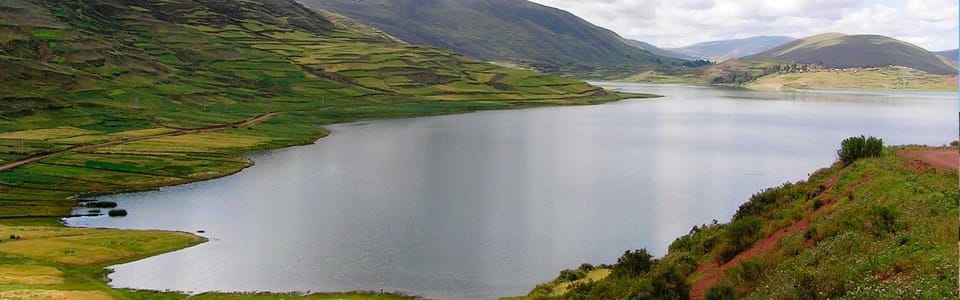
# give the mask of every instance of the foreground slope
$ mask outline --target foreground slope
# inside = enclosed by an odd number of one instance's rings
[[[804,38],[772,49],[764,52],[742,58],[743,60],[762,61],[773,61],[804,64],[819,64],[832,68],[874,67],[897,66],[907,67],[934,74],[957,74],[957,68],[944,63],[937,55],[912,44],[885,36],[875,35],[848,35],[836,33],[828,33]]]
[[[0,3],[0,105],[0,298],[118,298],[167,297],[180,300],[186,295],[115,290],[105,286],[103,267],[201,243],[204,239],[184,233],[63,228],[56,218],[73,214],[105,214],[107,209],[92,208],[72,210],[86,196],[149,189],[225,176],[252,164],[240,155],[249,151],[310,143],[327,133],[318,125],[372,118],[401,117],[520,107],[599,103],[620,97],[583,82],[494,66],[443,50],[402,44],[377,31],[363,28],[344,19],[331,20],[290,0],[235,1],[223,0],[97,0],[87,1],[9,0]],[[392,298],[388,295],[332,295],[331,298]]]
[[[955,299],[958,288],[956,236],[959,194],[957,188],[958,148],[893,147],[885,149],[880,157],[861,159],[847,165],[840,163],[813,173],[807,180],[767,189],[755,195],[740,207],[729,224],[714,223],[693,227],[688,235],[681,236],[670,245],[668,255],[655,260],[644,250],[628,252],[613,265],[592,266],[586,264],[575,270],[566,270],[554,281],[537,287],[525,298],[612,299],[829,299]]]
[[[679,65],[682,60],[656,55],[637,48],[613,32],[594,25],[568,12],[522,0],[433,0],[429,1],[407,0],[300,0],[305,5],[335,12],[366,23],[412,44],[424,44],[451,50],[484,60],[517,62],[550,71],[561,68],[567,71],[577,71],[575,65],[608,67],[620,65],[644,66]]]

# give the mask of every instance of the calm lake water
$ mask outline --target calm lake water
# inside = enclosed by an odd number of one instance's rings
[[[65,220],[71,226],[205,231],[211,242],[184,250],[114,267],[112,286],[185,291],[335,291],[368,290],[403,291],[432,298],[488,298],[522,294],[581,262],[612,263],[627,249],[646,248],[660,256],[671,241],[697,224],[728,220],[739,205],[760,189],[806,178],[808,174],[833,162],[841,139],[862,134],[882,137],[889,144],[945,144],[958,137],[956,93],[826,92],[776,93],[688,86],[603,83],[623,90],[661,94],[666,98],[622,101],[603,105],[485,112],[413,119],[374,121],[330,126],[334,134],[311,145],[253,154],[256,166],[226,178],[147,192],[103,197],[130,211],[126,218],[74,218]]]

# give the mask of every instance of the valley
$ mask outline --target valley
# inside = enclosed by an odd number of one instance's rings
[[[626,7],[602,14],[578,14],[537,1],[367,0],[93,0],[87,1],[7,0],[0,3],[0,299],[490,299],[515,295],[517,299],[811,299],[947,298],[957,293],[956,215],[958,210],[956,141],[956,110],[957,52],[955,43],[934,43],[913,33],[849,34],[787,30],[730,32],[717,38],[717,28],[737,28],[737,22],[702,28],[703,36],[685,36],[701,19],[659,32],[665,9],[696,9],[699,17],[717,7]],[[688,46],[659,47],[637,36],[698,42]],[[606,29],[587,19],[615,26],[634,25],[629,31]],[[943,18],[924,16],[924,27]]]

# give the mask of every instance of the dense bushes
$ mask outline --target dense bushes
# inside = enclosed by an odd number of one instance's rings
[[[646,272],[649,271],[653,264],[653,257],[648,253],[646,249],[638,249],[640,250],[626,251],[623,256],[620,257],[615,265],[614,264],[612,275],[620,277],[634,277]]]
[[[722,241],[718,251],[718,258],[723,262],[731,260],[738,254],[749,247],[760,238],[761,228],[762,225],[760,217],[748,217],[733,222],[726,226],[722,236]]]
[[[725,285],[718,285],[710,288],[706,294],[704,299],[711,300],[736,300],[734,289],[730,287]]]
[[[840,161],[846,165],[853,163],[856,159],[871,157],[877,157],[881,154],[883,147],[883,140],[872,136],[868,138],[862,135],[859,137],[851,137],[842,141],[841,147],[837,152]]]

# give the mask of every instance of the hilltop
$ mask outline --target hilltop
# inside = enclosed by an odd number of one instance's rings
[[[335,12],[360,21],[413,44],[422,44],[450,50],[486,61],[502,61],[532,66],[547,72],[588,73],[598,68],[629,67],[633,68],[683,64],[682,60],[654,54],[635,47],[614,32],[594,25],[568,12],[523,0],[433,0],[427,1],[405,0],[301,0],[305,5]]]
[[[764,52],[740,58],[749,61],[772,61],[803,64],[815,64],[833,68],[874,67],[897,66],[906,67],[934,74],[957,74],[957,68],[944,63],[937,55],[915,45],[885,36],[877,35],[848,35],[837,33],[829,33],[804,38],[783,45]]]
[[[106,215],[108,203],[88,204],[90,196],[152,189],[221,177],[238,172],[253,163],[241,156],[251,151],[311,143],[327,134],[321,125],[375,118],[393,118],[550,105],[574,105],[600,103],[626,97],[579,81],[491,65],[445,50],[407,44],[339,16],[322,14],[290,0],[233,1],[229,0],[92,0],[88,1],[10,0],[0,3],[0,103],[0,273],[5,285],[0,298],[75,298],[94,299],[187,298],[182,294],[112,289],[104,284],[106,267],[202,243],[207,240],[188,233],[95,229],[65,228],[58,219],[76,214]],[[404,296],[354,294],[314,295],[313,299],[342,298],[394,299]],[[292,295],[244,295],[259,299],[288,298]],[[199,295],[197,299],[223,297],[219,295]]]
[[[796,40],[794,38],[782,36],[758,36],[749,38],[711,41],[705,42],[683,47],[667,49],[665,50],[698,58],[702,58],[719,61],[734,59],[759,53]]]

